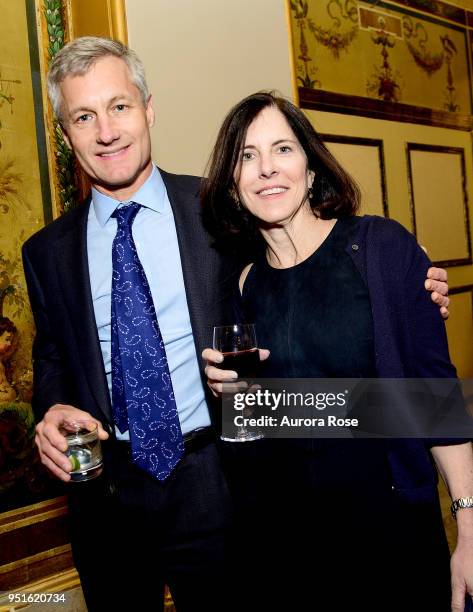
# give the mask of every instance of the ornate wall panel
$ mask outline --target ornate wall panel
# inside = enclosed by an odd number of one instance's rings
[[[40,69],[40,57],[36,24],[36,7],[34,2],[0,0],[0,121],[0,372],[0,509],[36,500],[47,491],[48,481],[40,466],[33,444],[34,423],[30,406],[32,387],[31,346],[34,330],[22,269],[20,248],[24,240],[52,219],[45,131],[43,116],[43,104]]]
[[[70,38],[73,27],[71,2],[57,0],[0,0],[1,19],[0,24],[0,510],[33,502],[58,492],[39,464],[33,442],[34,422],[30,405],[32,388],[31,347],[34,330],[21,263],[21,244],[33,233],[79,201],[82,184],[77,178],[75,162],[64,143],[61,132],[46,101],[45,75],[50,60]],[[101,0],[88,7],[89,30],[82,33],[126,36],[123,0]],[[81,28],[86,28],[82,19]]]
[[[101,36],[110,37],[121,41],[127,43],[128,37],[126,16],[124,0],[102,0],[98,2],[95,0],[66,0],[66,8],[68,15],[68,22],[70,25],[70,32],[71,38],[76,38],[81,36],[93,34],[97,36]]]
[[[472,111],[469,31],[467,25],[467,12],[432,0],[409,2],[338,0],[290,0],[294,53],[300,101],[302,107],[433,125],[439,125],[469,130],[472,126]]]
[[[460,148],[408,143],[406,147],[409,176],[412,219],[413,228],[419,242],[427,248],[431,259],[438,265],[445,266],[463,265],[472,263],[471,244],[464,150]],[[455,240],[450,239],[455,235]]]
[[[389,217],[387,200],[383,141],[377,139],[359,138],[347,136],[320,134],[330,150],[341,164],[353,177],[357,181],[362,193],[362,200],[360,214],[372,214]]]
[[[65,147],[61,132],[46,101],[45,74],[50,60],[71,37],[71,5],[65,0],[0,0],[0,172],[0,592],[71,566],[71,558],[65,525],[67,509],[65,499],[51,499],[65,491],[56,479],[50,478],[40,463],[34,443],[35,424],[30,403],[32,392],[31,350],[34,326],[29,306],[21,262],[21,244],[33,233],[79,201],[83,184],[77,176],[74,158]],[[102,15],[105,2],[107,18],[104,30],[98,17],[87,34],[123,35],[124,0],[95,0],[88,13],[89,18]],[[77,574],[73,571],[66,581],[59,581],[55,588],[67,588],[78,584]]]

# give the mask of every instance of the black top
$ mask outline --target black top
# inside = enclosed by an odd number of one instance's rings
[[[376,377],[373,323],[368,289],[346,250],[351,225],[349,220],[339,219],[321,246],[308,259],[288,269],[273,269],[263,256],[254,263],[245,281],[243,293],[243,306],[247,320],[256,324],[258,346],[271,349],[270,358],[265,362],[260,375],[264,377],[294,377],[298,378],[331,377],[345,378]]]
[[[377,378],[375,362],[373,322],[368,288],[346,250],[352,226],[352,219],[339,219],[326,239],[314,253],[301,263],[286,269],[271,268],[263,255],[252,267],[244,283],[242,305],[247,322],[255,322],[258,346],[271,350],[270,358],[261,364],[260,378]],[[295,448],[310,449],[317,454],[316,462],[330,482],[355,487],[363,483],[386,483],[385,441],[381,440],[349,439],[315,439],[278,441],[274,446],[269,438],[267,446],[279,457],[288,452],[292,455],[293,466],[297,464]]]

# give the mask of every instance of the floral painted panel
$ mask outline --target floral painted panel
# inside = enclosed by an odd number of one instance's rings
[[[48,494],[49,482],[39,462],[34,443],[34,422],[30,404],[32,389],[31,349],[34,329],[21,262],[21,244],[33,233],[42,227],[48,215],[48,198],[41,180],[41,169],[47,163],[46,154],[38,144],[41,140],[37,125],[42,123],[42,116],[36,116],[35,111],[40,83],[32,61],[36,41],[32,41],[31,19],[36,15],[34,2],[18,0],[0,0],[0,137],[0,510],[34,502]]]
[[[472,113],[471,84],[468,60],[468,40],[466,26],[412,10],[400,4],[380,2],[358,2],[354,0],[290,0],[297,82],[300,87],[409,105],[468,115]]]

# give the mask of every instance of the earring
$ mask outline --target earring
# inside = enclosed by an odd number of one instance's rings
[[[315,172],[312,170],[308,170],[307,177],[308,185],[307,196],[310,201],[313,197],[313,187],[315,176]]]

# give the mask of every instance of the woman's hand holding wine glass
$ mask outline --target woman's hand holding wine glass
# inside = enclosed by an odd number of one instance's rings
[[[223,391],[223,383],[231,383],[240,378],[255,376],[259,362],[268,359],[270,351],[266,349],[258,349],[256,345],[256,338],[253,325],[233,325],[214,328],[214,348],[205,348],[201,355],[206,361],[205,373],[207,377],[207,383],[214,396],[219,397]],[[246,336],[239,336],[241,327],[249,327],[253,328]],[[245,349],[243,346],[250,347]]]
[[[257,375],[260,361],[269,358],[269,351],[257,347],[255,328],[253,324],[235,324],[233,325],[214,327],[213,342],[213,349],[205,349],[201,355],[208,361],[205,370],[208,379],[208,384],[215,396],[219,396],[224,392],[232,394],[246,390],[251,382]],[[246,416],[244,412],[239,415],[239,421],[235,431],[233,423],[227,430],[223,423],[221,439],[232,442],[243,442],[257,440],[264,436],[259,430],[249,429],[240,420]],[[230,366],[230,370],[220,368],[215,364],[222,364]],[[225,417],[222,422],[228,424]]]

